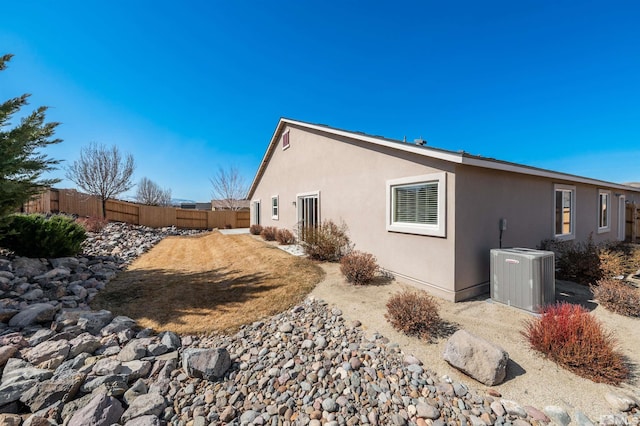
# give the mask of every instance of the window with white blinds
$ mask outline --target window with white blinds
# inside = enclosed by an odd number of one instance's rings
[[[387,230],[398,232],[446,237],[445,215],[446,193],[446,173],[436,173],[435,174],[425,175],[391,180],[387,182]]]
[[[421,184],[401,186],[397,186],[393,187],[394,208],[393,221],[396,222],[420,224],[437,225],[438,221],[438,183],[435,182]]]

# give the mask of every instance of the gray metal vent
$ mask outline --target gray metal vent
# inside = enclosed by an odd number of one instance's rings
[[[555,302],[555,277],[554,252],[522,248],[512,248],[510,249],[491,249],[491,298],[496,301],[502,303],[532,312],[537,312],[539,307]]]

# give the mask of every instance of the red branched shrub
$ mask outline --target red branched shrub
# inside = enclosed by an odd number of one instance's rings
[[[640,290],[629,285],[619,280],[611,279],[605,279],[598,281],[597,285],[591,287],[595,299],[608,310],[623,315],[631,317],[640,317]]]
[[[352,251],[352,252],[342,257],[340,261],[340,269],[347,281],[357,285],[362,285],[370,283],[374,279],[379,267],[374,256],[372,254],[358,251]]]
[[[84,227],[87,232],[96,233],[100,232],[108,224],[108,220],[104,218],[96,217],[86,217],[82,218],[77,218],[76,221],[79,224]]]
[[[295,242],[295,238],[294,234],[290,230],[284,229],[278,229],[275,237],[279,244],[282,245],[287,245],[294,244]]]
[[[390,297],[387,303],[387,312],[385,316],[395,329],[403,332],[408,335],[420,337],[426,340],[431,340],[432,336],[437,335],[437,328],[441,323],[438,304],[432,296],[423,291],[414,291],[406,290]]]
[[[260,225],[258,224],[254,224],[250,226],[250,233],[253,235],[260,235],[263,229],[264,228]]]
[[[548,305],[543,309],[540,317],[527,321],[522,332],[532,348],[540,352],[563,367],[582,377],[598,382],[616,385],[629,378],[629,370],[621,353],[615,350],[617,342],[611,333],[605,330],[600,322],[581,306],[565,303],[559,303],[552,305]]]
[[[268,226],[267,227],[263,227],[263,228],[260,234],[264,240],[269,241],[273,241],[276,239],[277,229],[276,227]]]

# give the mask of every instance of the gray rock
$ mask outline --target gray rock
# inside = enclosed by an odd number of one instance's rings
[[[72,257],[63,257],[59,258],[53,258],[48,260],[54,268],[58,268],[62,267],[70,270],[74,270],[78,268],[80,264],[78,258]]]
[[[35,259],[23,257],[16,257],[13,261],[13,266],[16,276],[31,278],[42,274],[47,271],[47,265],[39,259]]]
[[[56,309],[55,307],[47,303],[37,303],[28,306],[10,319],[9,324],[10,327],[21,329],[39,323],[43,323],[52,321],[55,315]]]
[[[181,340],[179,336],[172,332],[168,331],[162,334],[161,343],[167,347],[169,351],[175,351],[181,347]]]
[[[548,406],[543,409],[543,412],[556,424],[562,426],[567,426],[571,421],[571,419],[567,412],[562,408],[558,406]]]
[[[418,403],[416,406],[416,415],[420,418],[425,418],[435,420],[439,418],[441,414],[439,409],[435,407],[425,403]]]
[[[1,382],[3,385],[11,383],[20,382],[33,379],[39,381],[47,380],[53,376],[53,371],[46,369],[36,368],[24,361],[15,358],[11,358],[7,362],[3,371]]]
[[[293,325],[289,322],[285,322],[279,326],[279,331],[285,333],[291,333],[293,330]]]
[[[215,349],[188,349],[183,352],[182,359],[183,369],[192,377],[200,378],[212,381],[222,377],[229,368],[231,364],[230,356],[227,350],[223,348]]]
[[[160,416],[166,405],[165,398],[156,393],[151,393],[149,394],[142,395],[135,399],[129,407],[124,413],[121,418],[124,423],[135,418],[147,415],[151,415]]]
[[[78,325],[84,330],[92,334],[93,335],[97,335],[103,327],[110,323],[113,318],[112,312],[106,310],[102,310],[97,312],[93,311],[89,312],[80,314],[78,321]]]
[[[87,380],[82,384],[81,389],[82,393],[90,392],[94,394],[100,392],[112,396],[122,396],[128,389],[127,381],[128,377],[124,375],[110,375],[106,376],[95,377]]]
[[[54,330],[44,328],[39,330],[31,336],[28,340],[29,345],[33,347],[38,345],[43,342],[49,339],[56,334]]]
[[[582,412],[578,410],[576,410],[574,416],[574,420],[577,426],[595,426],[595,424],[591,421],[587,415]]]
[[[501,399],[500,402],[507,414],[514,416],[525,418],[527,414],[523,407],[514,401],[505,399]]]
[[[126,422],[124,426],[161,426],[161,422],[159,417],[154,415],[144,415],[146,416],[141,416],[134,419]],[[193,425],[195,426],[195,421]]]
[[[21,299],[28,301],[35,301],[42,298],[44,293],[42,289],[37,288],[27,292],[22,295],[21,294]]]
[[[138,397],[147,393],[148,389],[145,383],[142,379],[138,379],[124,394],[124,399],[127,405],[131,405],[134,400]]]
[[[49,380],[39,383],[27,391],[20,397],[20,401],[26,405],[34,412],[49,406],[58,401],[65,403],[74,398],[87,375],[81,374],[76,374],[68,377],[55,380]]]
[[[0,385],[0,407],[19,400],[22,394],[37,384],[37,380],[24,380],[26,381],[12,382]]]
[[[145,347],[139,339],[135,339],[128,342],[121,350],[117,355],[117,359],[124,362],[129,361],[137,360],[145,357],[147,352]]]
[[[636,406],[636,401],[628,396],[618,393],[609,392],[604,395],[604,397],[607,402],[613,409],[618,411],[625,412],[629,411]]]
[[[81,334],[74,338],[69,341],[69,343],[71,346],[69,354],[71,358],[75,357],[81,353],[87,353],[91,354],[95,352],[101,345],[100,340],[96,337],[87,332]]]
[[[95,375],[102,376],[106,376],[119,374],[123,371],[122,364],[119,360],[111,358],[103,358],[95,363],[92,370]]]
[[[151,369],[152,365],[149,361],[133,360],[135,361],[123,362],[121,368],[121,374],[127,375],[129,381],[144,377],[148,374]]]
[[[339,408],[334,398],[327,398],[322,401],[322,408],[326,411],[332,413],[338,411]]]
[[[240,417],[240,423],[242,424],[246,424],[251,423],[257,418],[259,414],[257,411],[251,410],[246,410]]]
[[[487,341],[464,330],[459,330],[448,339],[444,353],[444,359],[451,365],[467,374],[485,385],[490,386],[498,384],[502,382],[506,376],[506,369],[509,356],[507,352],[498,346]]]
[[[28,351],[26,357],[32,364],[37,365],[48,361],[54,358],[62,357],[63,361],[69,353],[71,346],[67,340],[50,341],[50,340],[41,343]],[[52,368],[57,368],[61,362]]]
[[[89,425],[96,426],[106,426],[118,423],[124,411],[121,403],[115,398],[102,394],[98,394],[91,399],[87,405],[77,410],[73,415],[69,421],[68,426],[85,426]]]

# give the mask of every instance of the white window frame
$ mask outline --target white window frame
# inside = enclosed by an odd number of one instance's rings
[[[261,225],[261,203],[261,199],[256,199],[252,200],[252,214],[253,212],[252,219],[253,223],[256,224]]]
[[[289,149],[290,145],[290,131],[288,130],[284,132],[283,132],[281,140],[282,144],[282,149],[283,151]],[[285,146],[284,140],[285,142],[285,137],[286,136],[287,143]]]
[[[607,190],[599,189],[598,192],[598,211],[597,215],[598,227],[598,233],[605,233],[611,231],[611,216],[612,212],[611,205],[611,199],[612,195],[611,191]],[[602,195],[606,195],[607,202],[605,208],[607,213],[606,218],[607,219],[606,224],[602,225],[602,219],[601,215],[602,211],[602,206],[601,199]]]
[[[272,215],[271,216],[273,220],[278,220],[279,218],[279,195],[275,195],[271,197],[271,211]],[[274,203],[275,200],[275,205]]]
[[[446,177],[446,172],[441,172],[396,179],[386,181],[386,230],[390,232],[395,232],[440,237],[446,237],[446,202],[447,198]],[[438,193],[437,198],[437,225],[394,222],[393,217],[393,212],[395,200],[395,195],[394,188],[414,184],[425,184],[437,182],[437,189]]]
[[[554,185],[553,200],[553,209],[552,222],[553,230],[552,230],[554,237],[558,240],[571,240],[575,239],[576,231],[576,187],[571,185],[556,184]],[[570,229],[571,227],[570,233],[562,234],[556,234],[556,202],[557,198],[556,195],[558,191],[569,192],[571,193]]]

